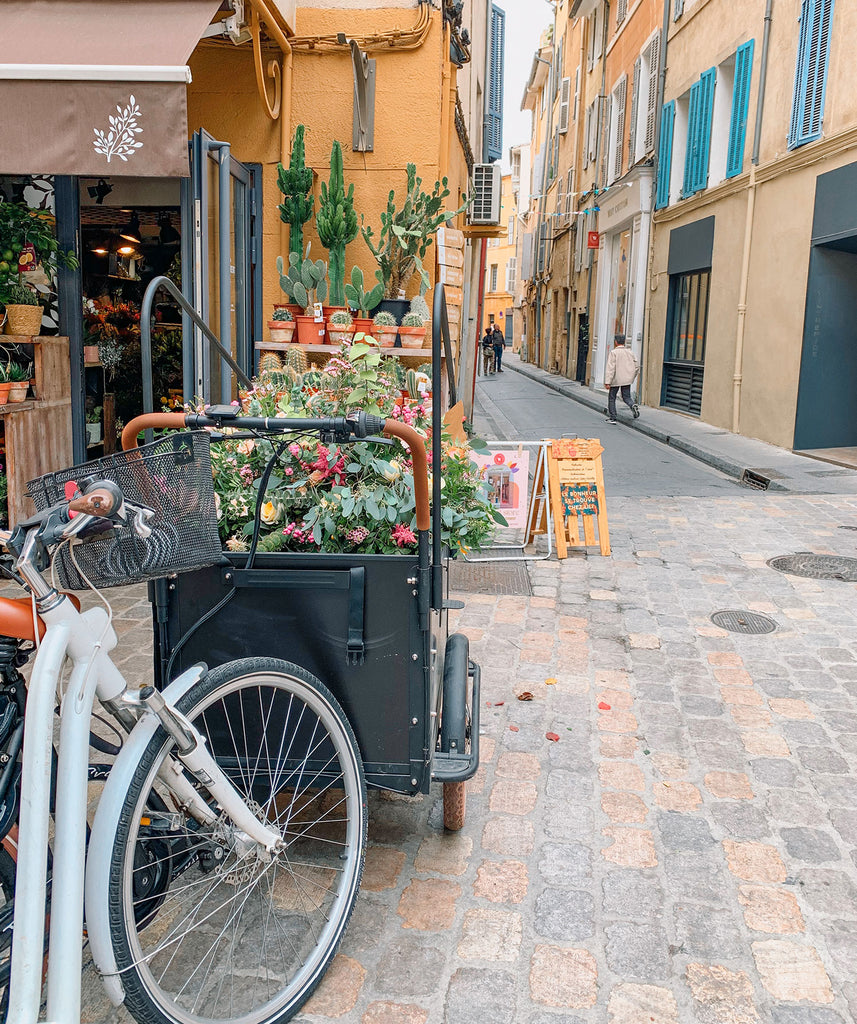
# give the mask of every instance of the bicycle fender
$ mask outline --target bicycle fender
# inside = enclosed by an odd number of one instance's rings
[[[137,766],[161,723],[153,713],[147,712],[141,718],[125,741],[114,763],[98,803],[87,853],[85,881],[85,920],[93,961],[109,999],[116,1007],[124,1003],[125,993],[113,953],[109,922],[109,873],[116,832],[124,800]],[[199,681],[208,670],[202,665],[195,665],[176,678],[163,692],[164,700],[174,704]]]

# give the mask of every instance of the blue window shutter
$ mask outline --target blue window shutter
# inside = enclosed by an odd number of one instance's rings
[[[496,5],[491,6],[489,74],[483,146],[485,161],[489,163],[501,159],[503,151],[502,140],[505,33],[505,12]]]
[[[700,82],[696,81],[690,88],[686,149],[682,193],[683,197],[691,195],[696,191],[694,186],[697,158],[700,88]]]
[[[699,130],[699,143],[694,192],[707,188],[709,169],[709,161],[716,69],[712,68],[702,74],[700,81],[701,90],[700,99]]]
[[[657,210],[669,205],[672,150],[675,113],[675,102],[674,100],[662,106],[658,153],[656,205]]]
[[[829,55],[834,0],[803,0],[801,7],[800,26],[793,98],[788,145],[791,149],[821,137],[826,84],[826,73]]]
[[[754,41],[750,40],[737,49],[736,57],[728,147],[726,174],[727,179],[740,174],[743,166],[745,139],[754,47]]]

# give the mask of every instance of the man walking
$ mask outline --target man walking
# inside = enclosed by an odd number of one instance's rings
[[[605,387],[609,389],[608,400],[608,418],[611,423],[617,423],[616,400],[617,392],[621,391],[622,400],[631,410],[635,419],[640,415],[639,407],[631,398],[631,386],[637,378],[639,371],[637,359],[631,350],[626,348],[624,335],[617,333],[614,337],[614,347],[608,357],[605,373]]]
[[[493,328],[493,349],[495,372],[503,372],[502,367],[502,361],[505,345],[504,335],[496,323]]]
[[[493,337],[493,332],[490,324],[486,329],[481,341],[482,367],[482,375],[486,376],[493,372],[494,368]]]

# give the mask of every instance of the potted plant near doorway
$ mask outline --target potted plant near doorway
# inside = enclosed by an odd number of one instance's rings
[[[2,296],[6,311],[6,333],[10,335],[29,336],[36,336],[40,333],[42,317],[42,309],[35,291],[25,284],[13,283],[5,287]]]

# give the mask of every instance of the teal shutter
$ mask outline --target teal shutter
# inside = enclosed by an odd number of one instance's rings
[[[487,164],[501,159],[503,151],[502,142],[504,71],[505,25],[505,11],[492,4],[491,15],[489,69],[483,145],[484,160]]]
[[[728,147],[726,177],[729,178],[740,174],[743,166],[745,139],[754,47],[754,41],[750,40],[737,49],[736,57]]]
[[[657,175],[656,208],[661,209],[669,204],[672,151],[675,113],[675,102],[674,100],[662,106],[658,152]]]
[[[683,189],[683,196],[687,197],[705,188],[708,180],[710,142],[716,69],[712,68],[702,74],[699,80],[691,87],[690,96],[687,145]]]
[[[822,127],[826,85],[826,74],[829,52],[834,0],[802,0],[793,98],[788,145],[790,150],[820,137]]]

